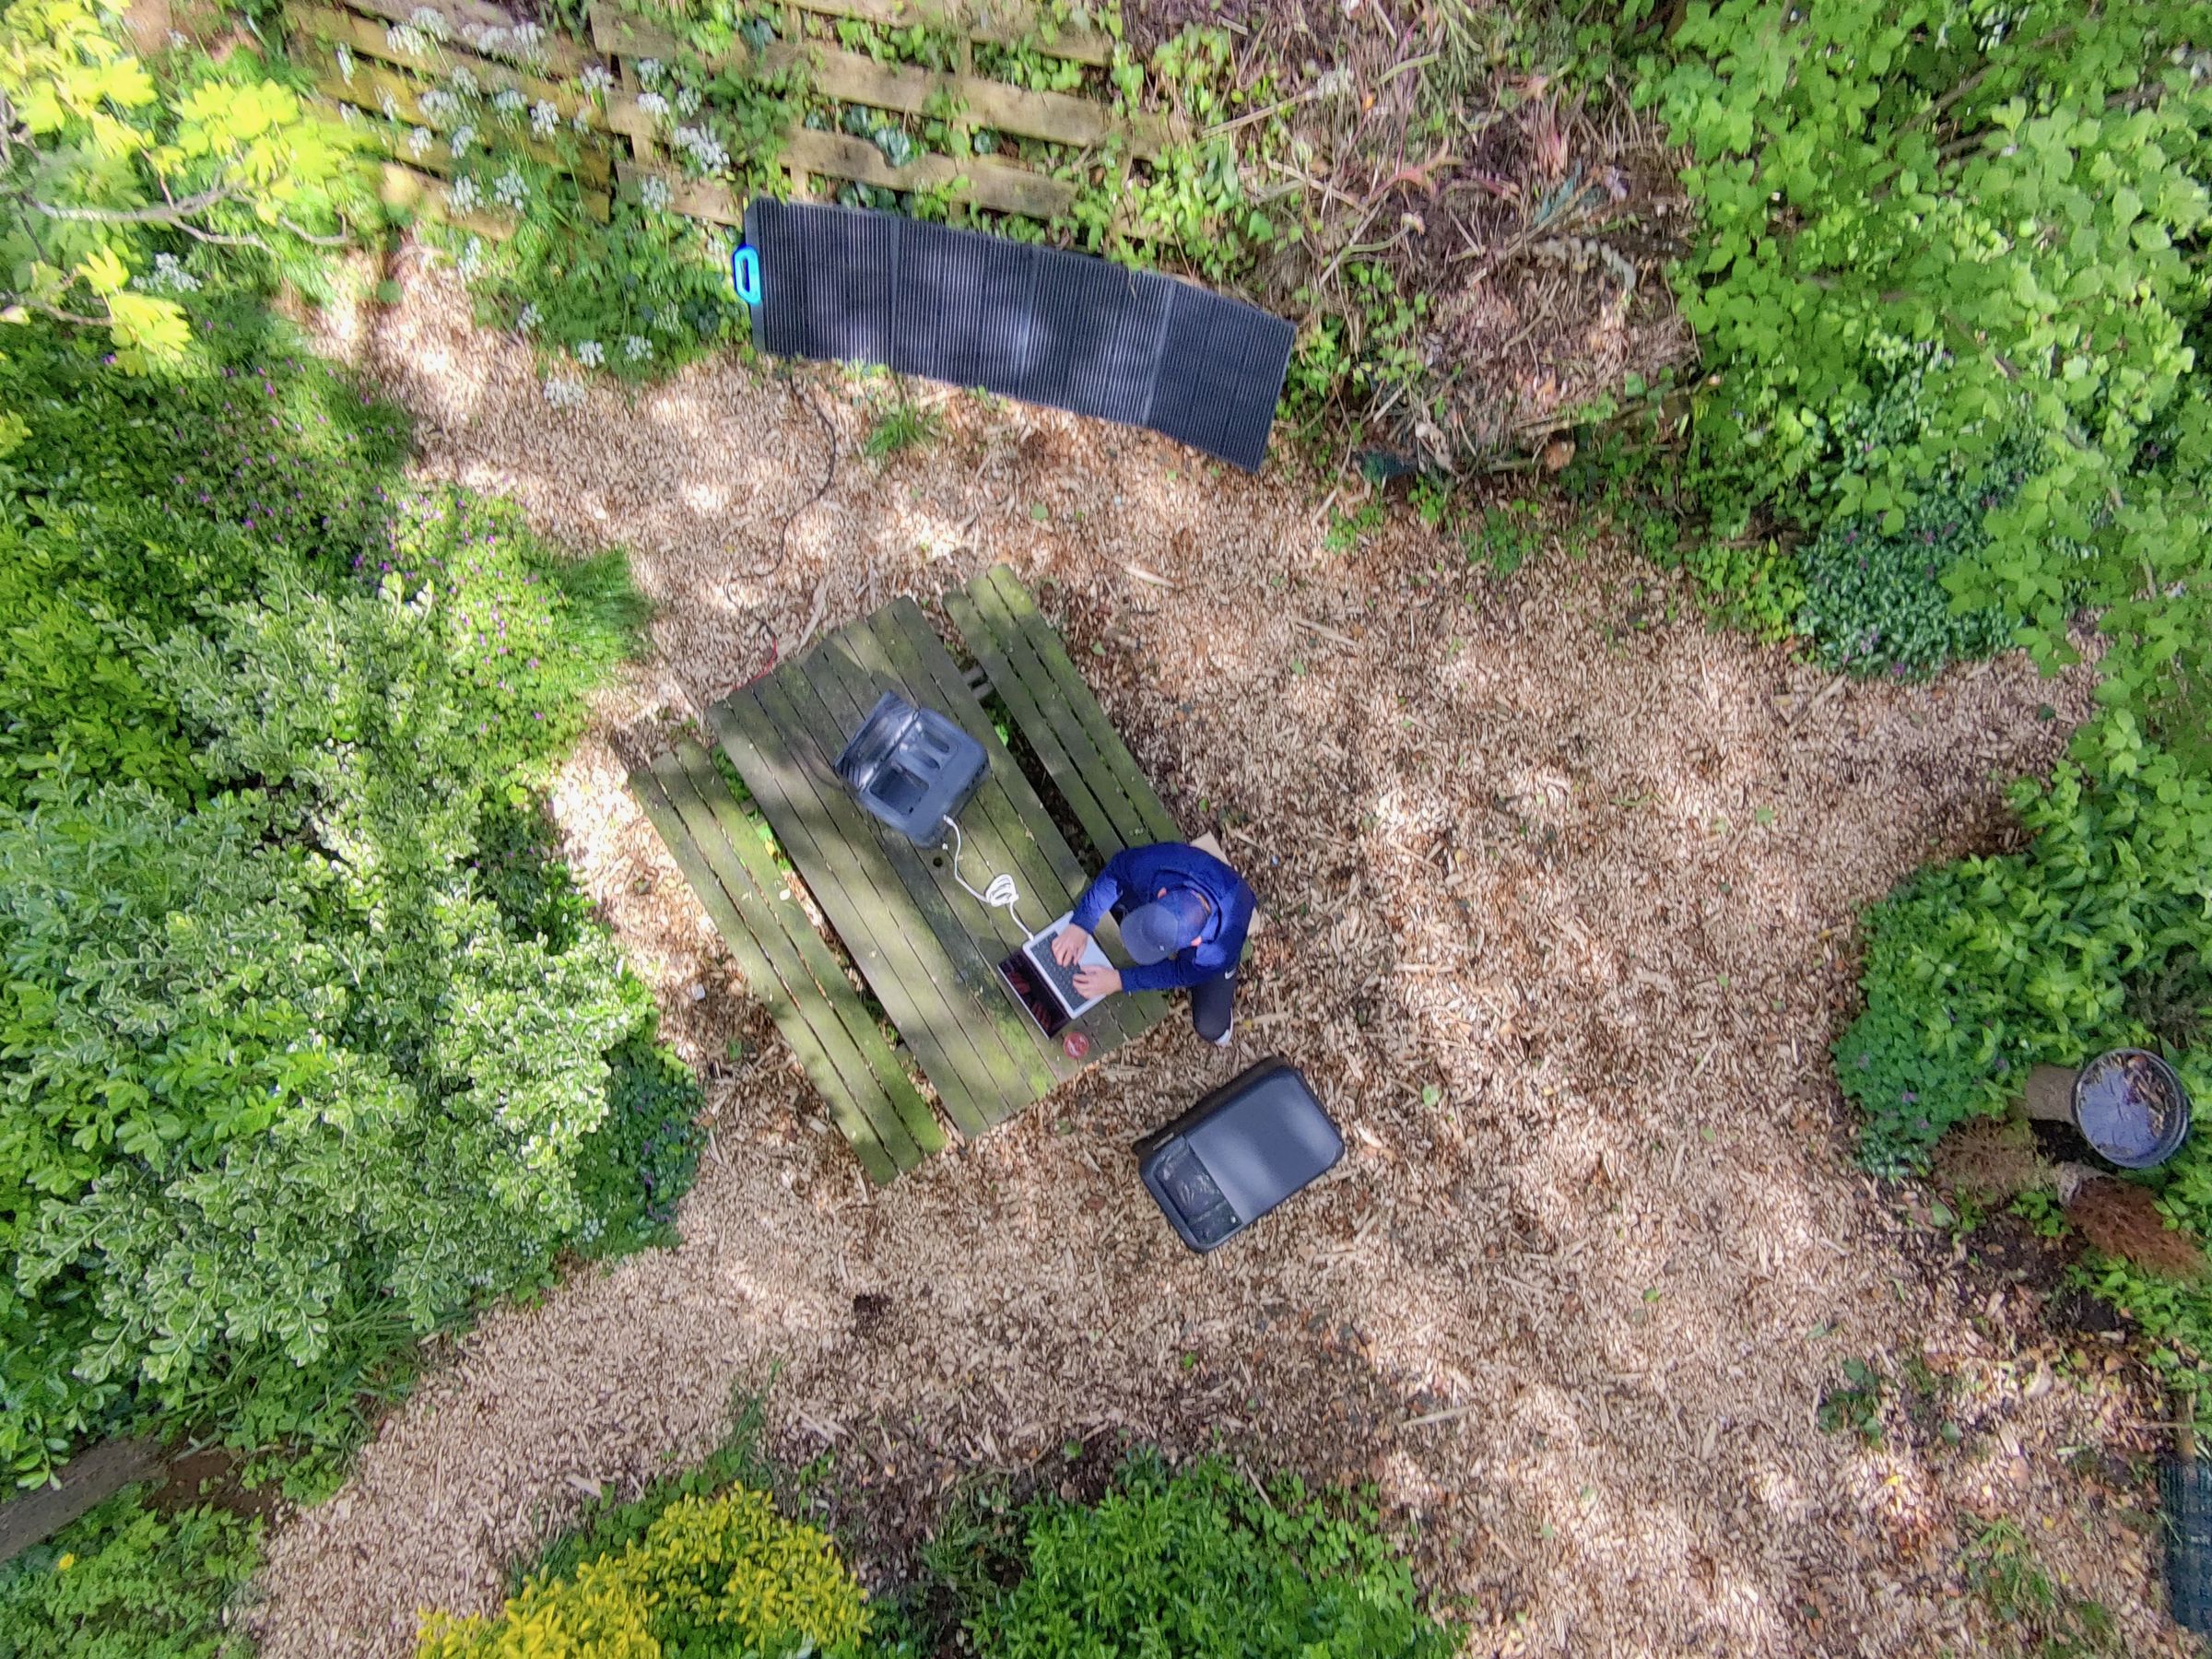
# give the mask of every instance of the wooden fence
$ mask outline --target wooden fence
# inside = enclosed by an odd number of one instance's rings
[[[616,192],[633,196],[650,177],[662,180],[676,210],[719,224],[740,225],[744,202],[723,182],[687,177],[670,162],[655,117],[641,105],[640,60],[674,60],[683,49],[666,28],[604,4],[591,6],[589,45],[549,33],[518,35],[519,19],[481,0],[335,0],[303,3],[287,8],[291,26],[308,43],[319,90],[333,102],[385,116],[431,135],[428,146],[399,145],[383,169],[384,198],[497,237],[512,233],[512,223],[489,204],[457,209],[448,196],[455,168],[444,111],[424,108],[422,76],[443,81],[464,67],[488,95],[512,90],[531,106],[548,105],[579,138],[573,162],[548,143],[524,139],[524,149],[546,163],[573,169],[587,211],[605,221]],[[1112,41],[1089,29],[1042,29],[1029,6],[916,4],[916,0],[783,0],[782,37],[756,49],[741,44],[710,66],[797,72],[819,97],[900,116],[938,115],[960,135],[984,130],[1053,143],[1113,164],[1118,202],[1133,160],[1150,160],[1182,135],[1170,123],[1149,113],[1123,118],[1101,98],[1031,89],[974,73],[974,47],[1026,45],[1041,55],[1096,67],[1112,62]],[[818,182],[851,182],[902,192],[947,189],[957,206],[1048,220],[1070,210],[1078,187],[1008,157],[924,154],[895,166],[874,141],[796,124],[783,135],[780,158],[795,196],[806,199]],[[944,72],[883,62],[806,33],[808,17],[900,28],[924,23],[957,37],[959,68]],[[580,78],[594,66],[613,83],[595,100]],[[426,8],[444,24],[435,34],[421,26]]]

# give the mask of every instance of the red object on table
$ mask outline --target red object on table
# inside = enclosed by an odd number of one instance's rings
[[[1072,1059],[1079,1061],[1086,1057],[1090,1048],[1090,1041],[1087,1033],[1079,1030],[1070,1030],[1063,1040],[1064,1052]]]

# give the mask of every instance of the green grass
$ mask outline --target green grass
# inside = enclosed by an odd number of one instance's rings
[[[903,452],[933,441],[942,435],[942,418],[936,411],[916,404],[901,391],[890,404],[878,407],[863,441],[863,451],[869,458],[880,462]]]

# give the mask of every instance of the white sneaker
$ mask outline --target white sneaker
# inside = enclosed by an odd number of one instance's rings
[[[1228,1048],[1230,1044],[1233,1034],[1233,1020],[1219,1037],[1206,1040],[1218,1048]]]

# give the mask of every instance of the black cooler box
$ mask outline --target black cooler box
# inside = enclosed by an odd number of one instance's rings
[[[945,820],[958,815],[987,776],[989,763],[983,747],[939,712],[912,705],[895,692],[885,692],[835,761],[835,771],[868,812],[920,847],[934,846],[945,838]]]
[[[1206,1097],[1182,1117],[1136,1144],[1140,1176],[1186,1245],[1203,1253],[1219,1246],[1334,1166],[1343,1155],[1344,1141],[1300,1073],[1279,1056],[1260,1062]]]

